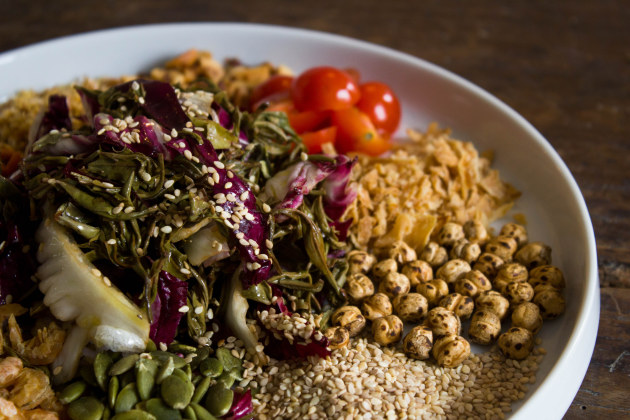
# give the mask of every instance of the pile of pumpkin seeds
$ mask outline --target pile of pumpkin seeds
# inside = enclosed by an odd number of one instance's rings
[[[92,364],[86,364],[80,369],[81,379],[67,385],[59,394],[60,401],[67,405],[68,416],[73,420],[175,420],[179,419],[202,420],[212,420],[228,414],[234,398],[233,384],[243,379],[242,360],[232,355],[228,348],[219,348],[213,355],[208,347],[195,347],[174,343],[166,351],[154,349],[145,353],[123,355],[119,353],[103,352],[97,354]]]

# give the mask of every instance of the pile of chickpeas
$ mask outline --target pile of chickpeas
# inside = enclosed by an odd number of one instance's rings
[[[349,302],[332,313],[332,327],[326,331],[332,350],[345,346],[350,338],[360,334],[370,321],[373,339],[382,346],[395,345],[402,339],[402,349],[410,357],[423,360],[433,357],[440,366],[456,367],[470,356],[470,343],[462,335],[462,321],[470,319],[467,335],[470,341],[483,345],[490,345],[496,342],[506,357],[519,360],[526,358],[534,346],[534,338],[540,329],[544,319],[553,319],[565,311],[565,302],[562,292],[565,286],[564,276],[560,269],[551,264],[551,248],[541,242],[529,242],[526,227],[516,223],[505,223],[497,236],[492,237],[483,224],[471,221],[463,225],[451,222],[444,224],[433,241],[429,242],[419,254],[404,242],[395,242],[388,250],[378,250],[377,256],[363,251],[354,251],[348,254],[349,272],[345,288]],[[502,333],[507,317],[511,318],[511,327]],[[403,339],[405,325],[413,326]]]

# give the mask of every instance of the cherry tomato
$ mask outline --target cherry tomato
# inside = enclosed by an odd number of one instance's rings
[[[282,75],[275,75],[266,80],[265,82],[257,86],[252,92],[250,99],[251,108],[254,110],[263,102],[275,102],[289,98],[291,85],[294,77]]]
[[[358,86],[354,79],[343,71],[332,67],[314,67],[304,72],[294,80],[291,91],[291,97],[296,107],[300,111],[314,111],[337,110],[347,108],[358,102],[360,94]]]
[[[332,112],[331,124],[337,128],[337,133],[335,146],[339,153],[358,152],[373,156],[377,156],[387,151],[391,146],[388,136],[379,134],[368,115],[364,113],[355,107]]]
[[[359,109],[369,116],[377,130],[389,134],[394,133],[398,127],[401,115],[401,110],[399,100],[389,86],[380,82],[367,82],[359,86],[361,96],[356,106]]]
[[[332,126],[317,131],[307,132],[300,135],[304,144],[307,148],[308,153],[313,154],[322,152],[322,145],[326,143],[334,143],[336,138],[337,128],[338,127]]]
[[[305,132],[314,131],[322,128],[326,126],[330,117],[330,111],[324,111],[319,112],[313,111],[307,111],[301,112],[297,111],[293,103],[288,99],[287,99],[273,103],[267,108],[267,111],[281,111],[287,114],[289,121],[289,123],[296,133],[301,134]]]
[[[315,111],[296,112],[298,111],[288,113],[289,122],[293,129],[299,134],[319,129],[326,125],[330,117],[330,113],[326,111],[317,112]]]

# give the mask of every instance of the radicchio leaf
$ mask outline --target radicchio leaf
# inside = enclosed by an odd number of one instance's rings
[[[232,405],[227,415],[227,419],[232,420],[236,420],[240,419],[249,414],[253,413],[253,404],[252,399],[251,390],[248,389],[244,394],[235,390]]]
[[[70,118],[68,104],[65,96],[61,95],[51,95],[49,98],[48,109],[43,115],[35,132],[36,134],[35,139],[39,138],[52,130],[72,130],[72,122]]]
[[[179,323],[184,314],[178,310],[187,303],[187,297],[188,283],[179,279],[165,271],[161,271],[158,280],[158,291],[155,300],[151,306],[152,318],[152,322],[150,328],[150,338],[156,343],[161,343],[170,344],[173,340],[176,334]]]

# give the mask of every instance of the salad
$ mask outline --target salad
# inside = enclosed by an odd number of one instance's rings
[[[253,92],[249,111],[233,104],[227,94],[208,78],[183,86],[139,78],[101,90],[77,86],[84,113],[72,116],[66,96],[51,94],[46,108],[33,124],[23,160],[16,162],[17,153],[7,154],[0,180],[1,219],[0,304],[16,333],[22,333],[16,321],[30,307],[30,317],[41,321],[55,338],[16,339],[14,353],[27,365],[49,367],[53,384],[61,386],[82,377],[82,387],[96,381],[96,390],[81,392],[83,404],[69,415],[79,419],[90,404],[104,411],[105,378],[84,376],[92,364],[96,371],[106,359],[109,367],[129,358],[174,360],[177,367],[199,368],[207,360],[218,360],[225,370],[242,362],[230,354],[217,353],[212,341],[233,336],[242,342],[250,360],[262,366],[267,359],[329,355],[328,338],[322,333],[333,310],[347,300],[343,287],[348,269],[346,239],[351,221],[342,217],[357,195],[348,179],[356,159],[343,154],[322,154],[322,146],[331,150],[339,132],[341,150],[367,151],[366,144],[378,143],[372,153],[380,152],[397,125],[390,122],[383,131],[368,118],[358,83],[344,71],[319,67],[298,78],[274,76]],[[240,418],[251,413],[251,394],[247,389],[235,396],[231,389],[240,374],[236,367],[223,383],[222,390],[233,394],[226,408],[210,410],[210,415]],[[277,322],[269,322],[269,315],[297,319],[307,326],[295,335],[285,334]],[[316,84],[332,74],[343,82],[339,90],[351,92],[349,100],[329,89],[322,93]],[[362,131],[345,112],[359,115],[358,123],[368,127],[361,140],[354,134]],[[184,409],[193,397],[186,399],[170,408]],[[335,136],[316,141],[323,131]],[[281,89],[269,88],[281,78]],[[114,405],[116,414],[128,411]],[[76,400],[66,396],[62,403]]]

